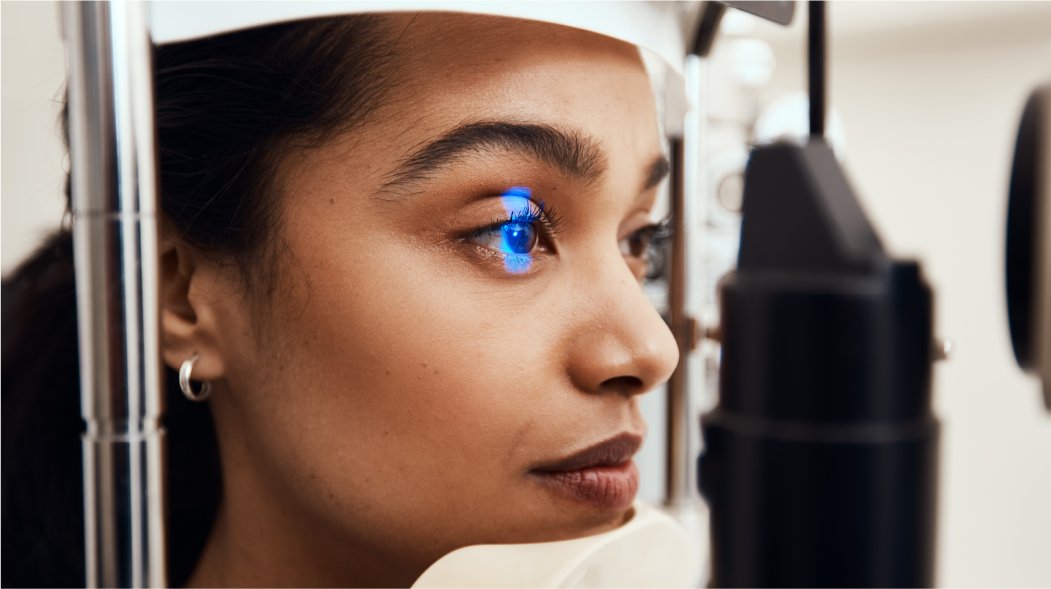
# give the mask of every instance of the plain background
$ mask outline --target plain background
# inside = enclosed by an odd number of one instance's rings
[[[1051,415],[1042,404],[1037,382],[1018,371],[1008,343],[1003,292],[1003,240],[1009,165],[1017,122],[1027,94],[1037,83],[1051,81],[1051,3],[846,3],[830,5],[830,102],[841,117],[846,137],[845,168],[885,243],[896,256],[919,258],[936,294],[936,330],[956,343],[952,358],[935,369],[935,409],[943,424],[939,510],[938,584],[945,586],[1051,586]],[[61,222],[65,159],[57,125],[65,63],[54,2],[2,3],[2,13],[2,169],[0,173],[3,273],[8,274],[40,238]],[[771,45],[778,66],[761,96],[764,102],[804,88],[802,9],[790,29],[758,25],[753,33]],[[718,78],[713,76],[709,96],[719,99]]]

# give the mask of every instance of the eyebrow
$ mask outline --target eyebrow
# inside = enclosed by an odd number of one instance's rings
[[[581,134],[542,124],[529,124],[494,121],[483,121],[460,125],[410,155],[390,174],[380,192],[391,191],[403,185],[427,179],[431,174],[471,153],[507,152],[532,158],[554,166],[568,176],[588,185],[597,181],[606,171],[606,155],[596,142]]]
[[[379,192],[396,192],[398,188],[429,178],[434,172],[459,160],[470,153],[507,152],[532,158],[553,166],[569,177],[586,184],[594,183],[606,173],[608,157],[596,141],[582,134],[543,124],[482,121],[462,125],[453,129],[414,152],[389,174]],[[668,174],[668,160],[661,155],[648,167],[644,191],[655,186]]]
[[[662,154],[652,161],[647,170],[646,177],[641,190],[645,192],[657,186],[669,175],[671,168],[668,158]]]

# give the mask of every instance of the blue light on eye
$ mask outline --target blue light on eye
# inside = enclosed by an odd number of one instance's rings
[[[531,256],[527,255],[508,254],[505,259],[505,267],[510,273],[517,274],[527,272],[532,262]]]
[[[529,253],[535,239],[535,229],[531,223],[510,221],[501,227],[501,249],[505,256],[505,268],[513,274],[524,273],[529,269],[532,263],[532,257]],[[527,187],[516,186],[508,189],[502,196],[502,201],[510,219],[530,217],[530,202],[531,190]]]
[[[501,229],[502,240],[501,241],[501,248],[504,252],[512,254],[529,254],[532,249],[535,229],[531,224],[514,222],[505,224]]]

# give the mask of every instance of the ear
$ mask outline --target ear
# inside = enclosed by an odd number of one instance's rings
[[[176,370],[192,355],[197,354],[199,359],[194,366],[192,376],[195,381],[221,379],[225,374],[225,364],[218,336],[220,327],[217,319],[222,315],[218,306],[223,299],[214,295],[219,278],[217,265],[210,263],[190,246],[166,236],[162,236],[159,243],[160,257],[160,318],[162,359],[166,365]]]

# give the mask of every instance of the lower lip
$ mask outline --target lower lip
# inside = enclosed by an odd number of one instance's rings
[[[629,508],[633,503],[638,487],[638,471],[634,462],[630,460],[615,466],[598,466],[564,472],[551,472],[535,471],[531,473],[549,488],[571,499],[606,510],[621,510]]]

